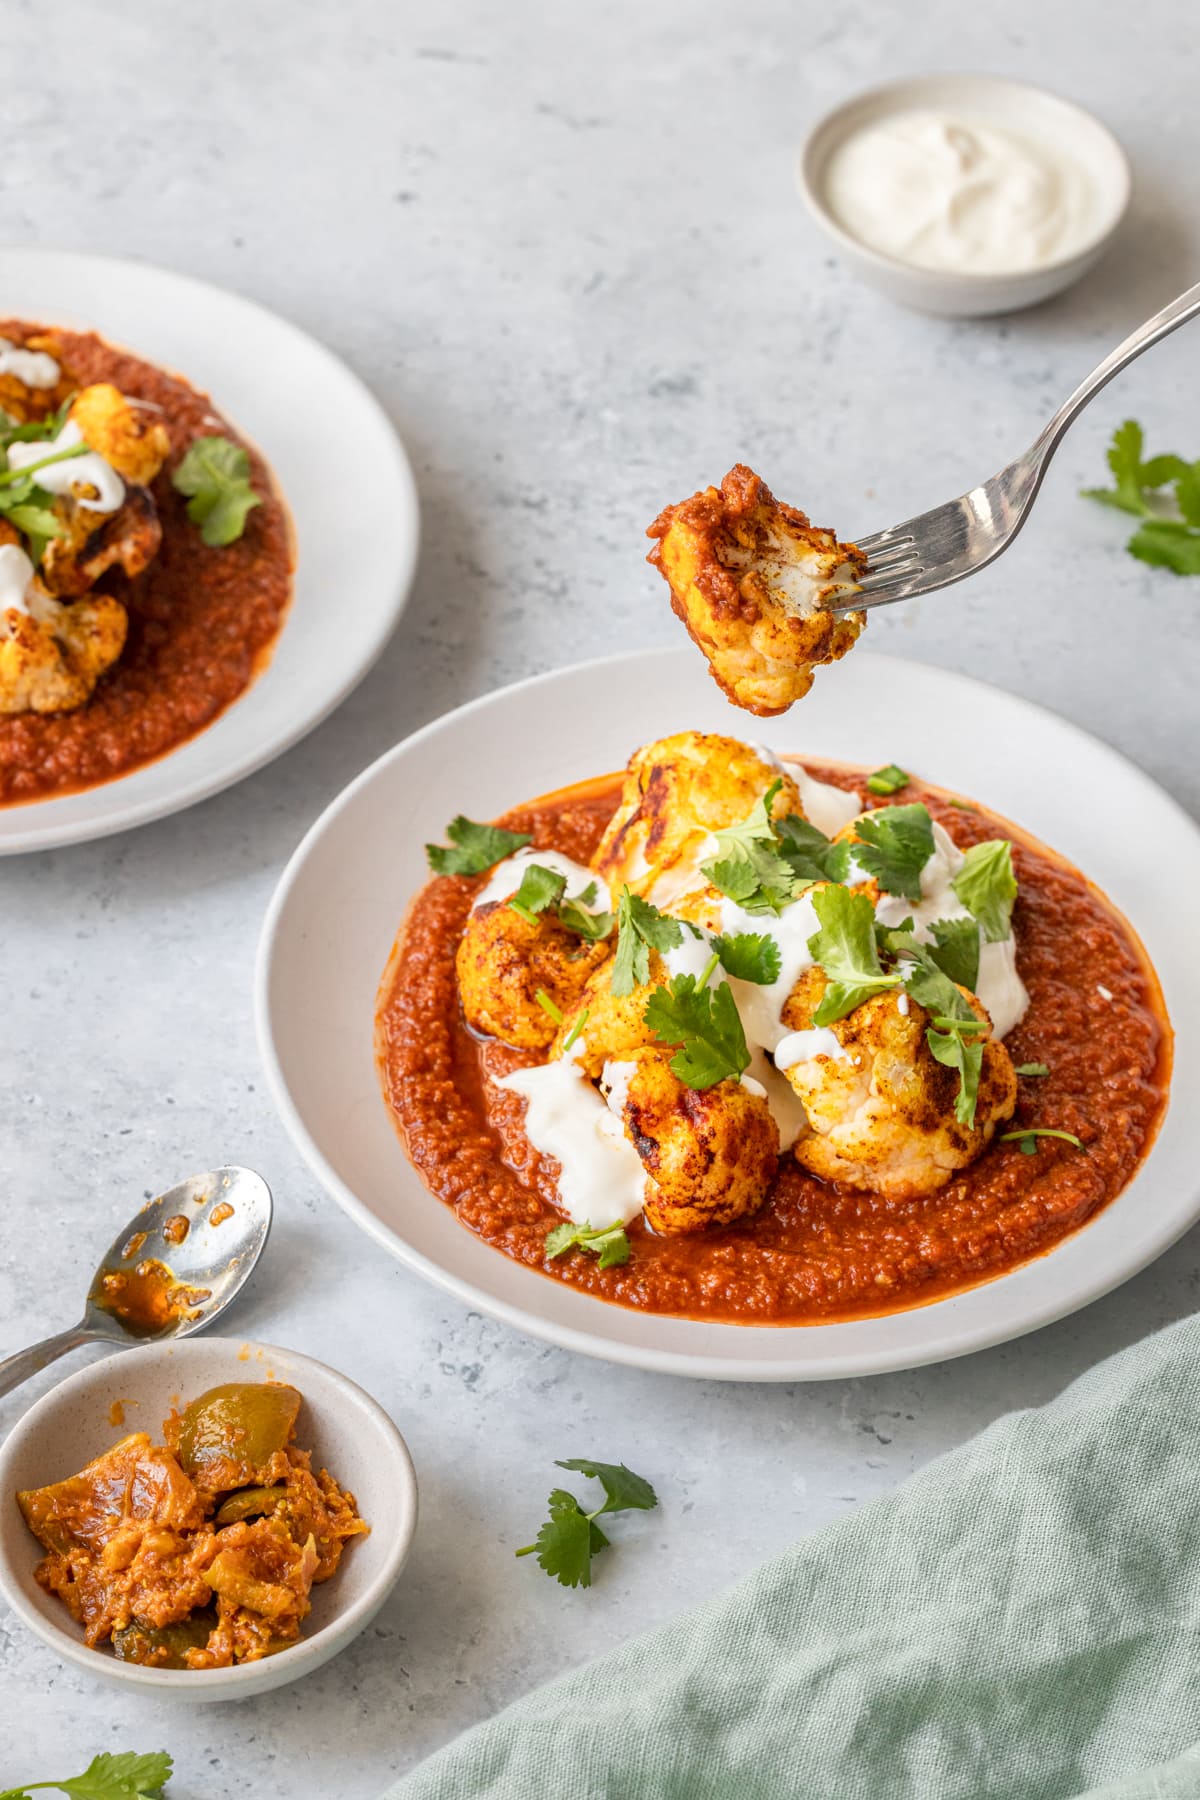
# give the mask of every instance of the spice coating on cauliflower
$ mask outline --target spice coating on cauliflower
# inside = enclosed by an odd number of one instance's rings
[[[1013,1116],[1018,1082],[1007,1049],[989,1035],[984,1041],[974,1126],[963,1125],[955,1115],[959,1073],[935,1060],[926,1039],[930,1015],[909,995],[894,991],[875,995],[830,1028],[842,1054],[819,1053],[786,1069],[789,1082],[802,1101],[812,1130],[797,1140],[793,1154],[813,1174],[899,1202],[936,1192],[983,1151],[999,1122]],[[824,971],[813,967],[799,979],[784,1009],[784,1020],[796,1031],[808,1031],[828,983]],[[961,989],[977,1016],[990,1028],[987,1012],[974,996]]]
[[[139,486],[147,487],[158,473],[170,450],[170,439],[166,428],[151,410],[133,403],[111,383],[97,383],[82,389],[72,402],[69,417],[77,426],[85,443],[96,452],[127,482]]]
[[[708,660],[713,676],[732,703],[760,716],[781,714],[810,690],[815,668],[845,656],[865,626],[865,614],[856,611],[839,616],[830,610],[857,591],[867,560],[855,545],[840,543],[833,532],[812,526],[804,512],[777,501],[759,476],[739,463],[724,478],[719,489],[712,486],[662,511],[647,532],[657,540],[648,558],[669,583],[672,607]]]
[[[627,1060],[636,1049],[655,1044],[658,1040],[644,1020],[645,1007],[655,988],[667,982],[667,969],[657,951],[649,951],[650,980],[636,986],[625,996],[614,995],[611,988],[612,962],[607,960],[592,970],[580,995],[574,1017],[566,1016],[556,1032],[549,1054],[552,1061],[562,1056],[579,1012],[586,1009],[588,1016],[572,1046],[572,1055],[583,1073],[593,1081],[599,1080],[605,1062]]]
[[[592,860],[592,867],[605,878],[615,896],[623,885],[666,906],[674,896],[700,884],[699,853],[713,832],[743,821],[775,780],[781,783],[772,808],[774,818],[803,811],[795,781],[751,746],[730,737],[688,731],[645,745],[629,760],[619,805]]]
[[[456,952],[456,967],[464,1016],[472,1029],[519,1049],[546,1049],[555,1037],[558,1024],[536,998],[540,989],[564,1016],[576,1014],[587,977],[611,957],[607,943],[587,943],[548,913],[539,914],[532,924],[503,902],[491,902],[473,911]]]
[[[668,1235],[691,1233],[749,1216],[761,1207],[777,1169],[780,1136],[764,1096],[730,1078],[700,1092],[686,1086],[670,1068],[670,1048],[643,1048],[632,1052],[619,1114],[647,1172],[645,1218],[657,1233]]]

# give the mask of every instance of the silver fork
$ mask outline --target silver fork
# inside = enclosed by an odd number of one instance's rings
[[[1166,306],[1118,345],[1074,391],[1023,455],[990,479],[962,496],[886,530],[854,540],[869,560],[861,591],[832,610],[840,613],[870,609],[928,593],[957,582],[993,561],[1011,544],[1027,517],[1052,456],[1068,427],[1087,403],[1133,359],[1200,312],[1200,286],[1194,285]]]

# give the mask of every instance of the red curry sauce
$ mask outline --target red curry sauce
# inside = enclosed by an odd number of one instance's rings
[[[1013,839],[1020,892],[1014,916],[1019,968],[1030,995],[1029,1011],[1005,1041],[1015,1064],[1046,1063],[1047,1078],[1022,1078],[1014,1127],[1056,1126],[1079,1137],[1087,1149],[1043,1138],[1034,1156],[995,1141],[973,1165],[931,1198],[899,1203],[820,1181],[785,1154],[768,1200],[754,1218],[692,1236],[656,1237],[640,1218],[629,1227],[629,1263],[603,1271],[584,1253],[547,1260],[544,1236],[562,1217],[554,1205],[557,1164],[534,1153],[523,1132],[524,1101],[488,1080],[540,1059],[472,1036],[460,1015],[454,953],[481,878],[439,877],[419,893],[384,974],[377,1018],[377,1056],[384,1094],[413,1162],[432,1192],[453,1208],[463,1225],[517,1261],[606,1300],[653,1312],[757,1325],[799,1325],[900,1310],[988,1280],[1047,1250],[1091,1218],[1126,1186],[1149,1147],[1166,1106],[1172,1041],[1157,980],[1128,925],[1080,874],[1028,840]],[[501,822],[581,861],[589,860],[619,799],[620,777],[516,808]],[[944,794],[913,782],[902,799],[921,799],[961,847],[1014,832],[1004,821],[951,804]],[[863,784],[861,772],[808,764],[817,777],[844,787]]]
[[[107,380],[132,397],[157,404],[171,438],[171,456],[151,487],[163,530],[162,549],[142,574],[131,580],[118,568],[97,584],[125,604],[129,617],[128,641],[117,663],[101,678],[89,702],[73,713],[0,715],[0,805],[43,799],[106,783],[168,753],[212,723],[249,686],[266,662],[291,598],[294,559],[289,516],[264,461],[214,410],[210,400],[183,380],[110,345],[94,334],[55,329],[65,367],[80,386]],[[195,437],[216,434],[241,442],[251,458],[251,480],[263,503],[250,512],[242,538],[225,547],[207,547],[186,514],[186,500],[171,487],[171,474]],[[20,341],[45,327],[7,320],[0,331]]]

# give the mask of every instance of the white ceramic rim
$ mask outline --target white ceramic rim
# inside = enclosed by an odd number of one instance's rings
[[[292,603],[269,657],[247,689],[207,727],[165,755],[121,777],[75,793],[0,808],[0,855],[19,854],[89,841],[153,822],[211,797],[261,769],[321,724],[351,693],[382,654],[408,601],[419,554],[419,501],[411,463],[394,425],[364,381],[324,344],[276,312],[229,289],[144,261],[25,246],[0,245],[0,272],[15,259],[34,270],[60,264],[64,272],[64,301],[43,310],[44,321],[92,330],[152,362],[159,359],[87,315],[88,297],[96,282],[141,279],[255,321],[278,341],[333,374],[375,439],[377,488],[388,494],[395,534],[388,574],[379,586],[391,599],[363,633],[340,675],[319,698],[249,748],[226,758],[205,758],[209,765],[175,782],[169,791],[148,797],[138,795],[138,776],[170,764],[198,745],[221,744],[214,734],[231,714],[252,706],[292,623],[301,573],[298,562]],[[213,401],[275,467],[272,446],[241,419],[234,398],[215,391]],[[87,796],[94,818],[64,824],[54,809]],[[178,373],[205,386],[194,368],[179,367]],[[284,502],[291,508],[286,486],[280,484]]]
[[[994,1279],[924,1305],[873,1318],[800,1326],[728,1325],[642,1314],[570,1292],[580,1302],[604,1312],[647,1319],[656,1336],[693,1329],[722,1340],[793,1342],[796,1353],[789,1357],[732,1356],[621,1341],[596,1330],[538,1316],[536,1288],[530,1288],[530,1306],[514,1304],[475,1285],[417,1250],[377,1217],[339,1176],[314,1138],[292,1096],[275,1039],[270,988],[277,942],[291,896],[330,827],[362,792],[429,740],[452,735],[461,720],[532,697],[563,680],[650,671],[664,692],[670,691],[672,661],[680,672],[693,666],[691,647],[621,654],[542,674],[474,700],[411,735],[371,764],[329,805],[306,834],[283,872],[264,919],[255,975],[255,1025],[267,1080],[289,1135],[314,1174],[345,1212],[392,1255],[464,1304],[537,1338],[586,1355],[658,1372],[708,1379],[792,1382],[856,1377],[942,1361],[1011,1340],[1064,1317],[1122,1284],[1160,1255],[1200,1218],[1200,1117],[1170,1104],[1150,1151],[1121,1195],[1050,1251]],[[906,675],[932,680],[963,703],[1001,705],[1019,720],[1053,734],[1094,770],[1095,778],[1132,782],[1141,807],[1170,824],[1165,861],[1160,844],[1156,876],[1159,886],[1190,893],[1200,882],[1200,828],[1171,796],[1120,754],[1080,728],[1022,697],[945,669],[859,651],[843,668],[902,683]],[[1074,1266],[1084,1241],[1093,1247],[1112,1232],[1114,1217],[1131,1218],[1134,1194],[1143,1194],[1169,1142],[1186,1140],[1175,1160],[1196,1171],[1187,1191],[1163,1207],[1157,1225],[1089,1271]],[[1200,1071],[1200,972],[1181,950],[1180,970],[1155,957],[1174,1033],[1173,1093]],[[1011,1304],[1032,1272],[1052,1264],[1068,1278],[1014,1311]],[[872,1326],[914,1321],[913,1342],[886,1349],[871,1344]],[[974,796],[1003,815],[1005,808],[983,791]],[[551,1279],[534,1271],[520,1270],[531,1285]],[[444,1205],[410,1171],[431,1205]],[[846,1335],[865,1340],[860,1348],[842,1347]],[[729,711],[745,738],[746,716]],[[886,749],[876,745],[875,761],[888,761]],[[821,750],[813,744],[806,753],[820,761]],[[533,796],[513,793],[511,805]],[[397,929],[407,899],[396,908]],[[1013,822],[1037,836],[1024,819]],[[978,1307],[980,1319],[962,1321]]]
[[[1129,207],[1132,191],[1132,171],[1126,151],[1109,126],[1089,109],[1041,85],[1004,77],[960,71],[902,77],[855,92],[822,115],[805,135],[797,155],[795,168],[798,191],[812,217],[843,247],[888,273],[939,282],[978,294],[997,284],[1046,279],[1093,259],[1118,228]],[[1040,105],[1048,102],[1074,114],[1086,127],[1106,139],[1124,179],[1121,188],[1110,197],[1105,188],[1109,209],[1107,221],[1071,252],[1031,269],[987,272],[931,269],[878,250],[853,234],[840,223],[826,201],[814,163],[818,147],[858,110],[876,105],[883,114],[885,102],[895,101],[895,110],[902,109],[904,93],[944,86],[950,91],[965,80],[1014,94],[1033,95]],[[829,152],[822,157],[822,169]]]
[[[320,1629],[270,1657],[271,1670],[295,1670],[271,1683],[272,1688],[301,1677],[333,1632],[347,1645],[374,1615],[399,1578],[415,1537],[418,1517],[418,1490],[411,1455],[404,1437],[380,1403],[349,1377],[303,1352],[250,1340],[249,1349],[288,1364],[289,1376],[312,1369],[353,1398],[389,1442],[396,1482],[403,1490],[407,1528],[397,1536],[379,1573],[359,1598]],[[154,1668],[105,1658],[104,1680],[193,1701],[240,1697],[235,1688],[245,1686],[248,1695],[261,1692],[262,1661],[209,1670],[174,1670]],[[65,1398],[92,1379],[98,1366],[120,1359],[124,1368],[135,1369],[137,1360],[154,1360],[172,1346],[149,1344],[97,1359],[55,1385],[23,1414],[0,1446],[0,1495],[8,1496],[8,1464],[29,1434]],[[96,1678],[98,1652],[86,1646],[80,1637],[50,1622],[28,1603],[5,1555],[0,1554],[0,1594],[29,1630],[56,1653]],[[222,1343],[241,1350],[243,1341],[205,1334],[206,1345]]]

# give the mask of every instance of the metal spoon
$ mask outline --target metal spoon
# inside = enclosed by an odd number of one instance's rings
[[[63,1355],[92,1339],[121,1347],[190,1335],[209,1326],[237,1295],[254,1268],[266,1242],[272,1218],[272,1197],[266,1182],[253,1170],[231,1165],[191,1177],[146,1203],[113,1242],[94,1275],[80,1324],[0,1361],[0,1397]]]

